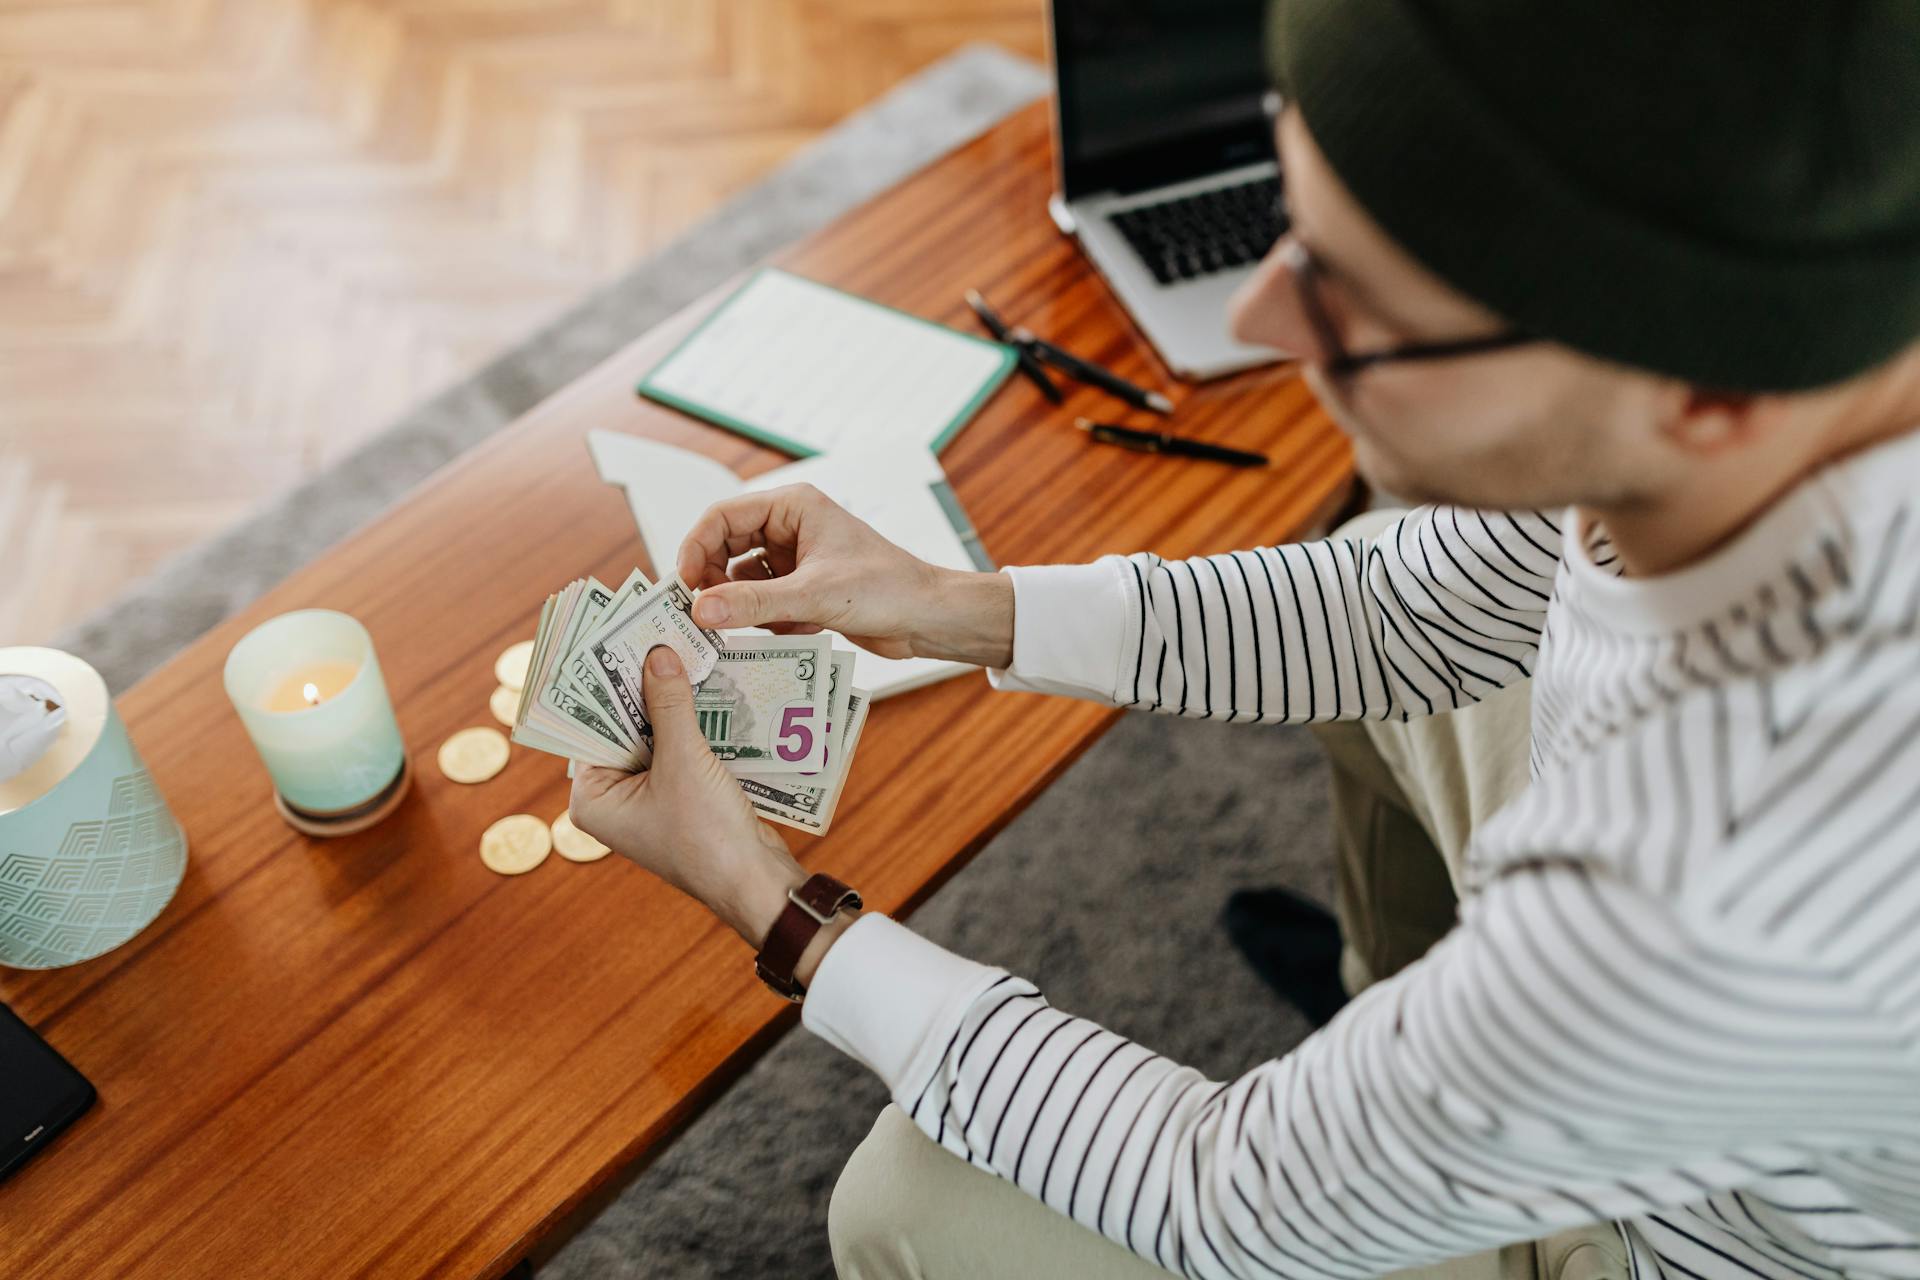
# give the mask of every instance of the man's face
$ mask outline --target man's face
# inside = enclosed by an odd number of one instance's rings
[[[1360,470],[1378,486],[1404,498],[1487,507],[1552,507],[1573,504],[1607,505],[1643,500],[1668,464],[1656,424],[1675,402],[1673,384],[1545,342],[1478,354],[1373,366],[1341,378],[1328,378],[1286,267],[1271,252],[1233,301],[1230,320],[1237,338],[1303,355],[1305,376],[1321,402],[1352,440]],[[1509,327],[1500,317],[1453,289],[1402,251],[1353,199],[1320,152],[1296,110],[1288,109],[1276,125],[1294,235],[1311,248],[1323,267],[1321,301],[1349,352],[1494,334]]]

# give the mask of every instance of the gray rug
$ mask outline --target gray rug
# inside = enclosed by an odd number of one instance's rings
[[[1138,716],[1128,717],[914,917],[914,927],[953,949],[1034,978],[1057,1006],[1085,1015],[1221,1078],[1294,1045],[1308,1028],[1250,975],[1215,923],[1233,889],[1281,882],[1326,900],[1332,891],[1322,765],[1304,732]],[[920,74],[851,119],[674,245],[467,380],[449,388],[339,464],[163,570],[55,642],[94,663],[116,693],[393,502],[436,469],[707,289],[870,196],[1045,90],[1043,72],[992,47],[974,47]],[[825,1209],[837,1172],[886,1099],[878,1082],[803,1031],[785,1037],[541,1272],[542,1278],[830,1277]]]
[[[1123,720],[911,919],[913,927],[946,947],[1033,979],[1057,1007],[1088,1017],[1221,1080],[1288,1050],[1308,1033],[1306,1023],[1255,979],[1215,923],[1226,897],[1235,889],[1281,883],[1329,902],[1333,888],[1322,759],[1304,730],[1202,722],[1140,713]],[[833,1181],[887,1099],[877,1079],[802,1029],[786,1036],[539,1274],[540,1280],[832,1279],[825,1218]]]

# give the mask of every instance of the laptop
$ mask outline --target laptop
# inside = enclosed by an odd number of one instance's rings
[[[1166,363],[1180,376],[1206,379],[1281,358],[1273,349],[1239,344],[1227,334],[1227,300],[1283,231],[1279,206],[1280,180],[1271,136],[1273,101],[1263,55],[1265,0],[1050,0],[1050,43],[1056,78],[1055,121],[1058,189],[1048,205],[1057,226],[1077,241]]]

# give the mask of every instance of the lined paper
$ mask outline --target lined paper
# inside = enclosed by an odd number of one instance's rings
[[[937,450],[1005,375],[1011,359],[1008,349],[776,269],[758,273],[641,383],[640,392],[797,453],[828,453],[856,449],[867,442],[913,442]]]

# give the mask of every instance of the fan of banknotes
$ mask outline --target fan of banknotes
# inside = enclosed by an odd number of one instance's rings
[[[636,569],[616,591],[589,577],[572,582],[544,604],[510,736],[516,742],[579,762],[640,772],[650,765],[653,740],[641,693],[644,661],[652,646],[664,643],[675,649],[694,688],[694,714],[712,752],[723,761],[757,811],[771,820],[821,835],[827,830],[864,726],[870,695],[851,686],[854,654],[833,649],[828,636],[724,635],[697,624],[690,615],[694,594],[677,574],[655,585]]]

